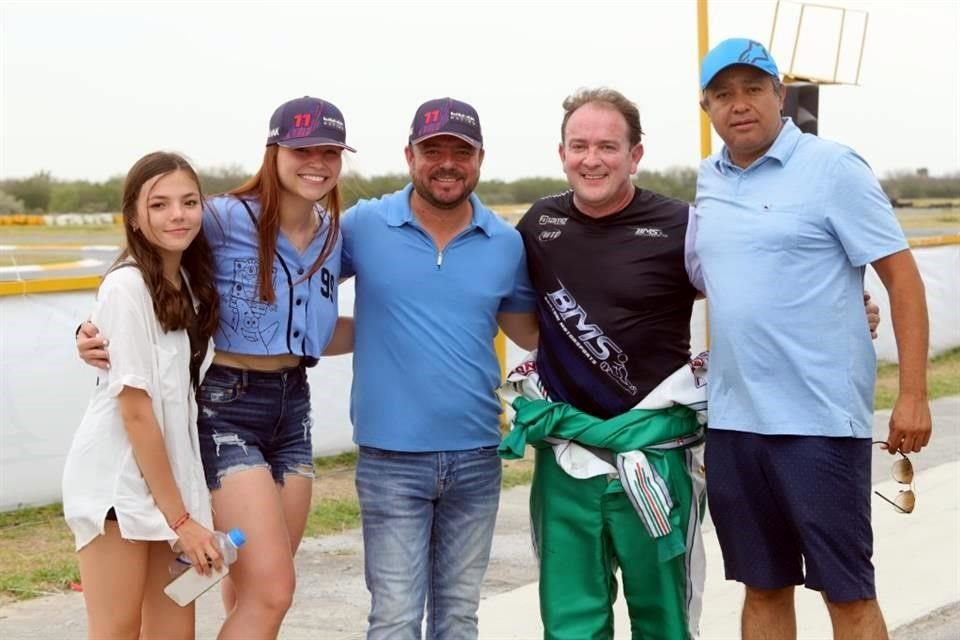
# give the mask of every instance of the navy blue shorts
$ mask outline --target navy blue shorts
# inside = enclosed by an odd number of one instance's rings
[[[309,388],[305,369],[300,367],[271,372],[245,370],[213,364],[209,369],[200,385],[197,396],[199,408],[198,424],[199,446],[209,490],[219,490],[223,476],[253,468],[268,468],[275,482],[282,485],[287,474],[314,478],[311,436],[312,425]]]
[[[777,589],[799,584],[824,593],[832,603],[876,598],[872,560],[873,540],[871,525],[870,439],[799,436],[768,436],[734,431],[710,429],[708,433],[705,457],[708,503],[724,559],[726,578],[757,589]]]

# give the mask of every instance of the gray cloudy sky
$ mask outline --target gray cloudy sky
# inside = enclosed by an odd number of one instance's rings
[[[0,177],[22,177],[45,168],[59,178],[101,180],[124,171],[142,154],[158,148],[182,151],[204,168],[238,164],[251,171],[258,167],[271,110],[287,99],[307,94],[330,99],[345,112],[349,143],[359,149],[347,167],[367,175],[404,171],[402,150],[413,111],[424,99],[452,95],[472,103],[480,113],[487,149],[483,177],[562,176],[556,150],[563,97],[580,86],[606,85],[620,90],[639,104],[646,136],[643,167],[695,166],[699,159],[696,4],[694,0],[546,1],[421,1],[201,2],[33,2],[0,2]],[[821,88],[820,134],[855,147],[879,173],[926,166],[934,174],[960,171],[960,4],[954,0],[824,0],[851,9],[870,11],[860,85]],[[775,0],[711,0],[709,41],[744,35],[769,42]],[[804,41],[815,55],[833,47],[836,19],[808,13]],[[785,34],[797,12],[788,5],[781,12]],[[857,28],[852,15],[846,32]]]

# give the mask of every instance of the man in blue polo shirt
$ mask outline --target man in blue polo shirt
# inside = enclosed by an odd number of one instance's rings
[[[537,344],[533,294],[528,286],[523,244],[518,232],[485,207],[474,194],[484,153],[479,118],[472,106],[449,98],[427,101],[416,112],[405,152],[412,184],[391,195],[359,203],[343,217],[343,276],[356,278],[354,369],[351,403],[354,439],[360,447],[356,480],[362,515],[366,582],[372,598],[368,638],[421,638],[421,620],[427,603],[427,638],[476,638],[480,583],[487,567],[500,491],[501,468],[497,453],[500,404],[494,391],[500,383],[500,370],[492,344],[499,324],[514,341],[530,349]]]
[[[836,637],[882,639],[888,636],[875,594],[870,517],[870,464],[875,357],[861,303],[864,267],[872,264],[889,294],[900,365],[900,386],[885,445],[889,452],[917,452],[930,441],[931,425],[926,388],[928,324],[922,280],[889,203],[867,163],[848,147],[802,133],[789,118],[782,118],[783,92],[774,60],[761,44],[743,38],[724,41],[706,55],[701,69],[702,106],[726,146],[700,165],[696,202],[695,251],[701,263],[711,315],[710,428],[706,453],[708,501],[722,550],[727,578],[746,585],[742,625],[744,639],[796,637],[793,587],[799,583],[824,594]]]

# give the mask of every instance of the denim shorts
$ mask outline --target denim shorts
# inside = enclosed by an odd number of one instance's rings
[[[213,364],[207,372],[197,394],[199,408],[198,425],[199,442],[208,489],[219,489],[223,478],[229,474],[253,468],[268,468],[275,482],[282,485],[287,474],[314,478],[311,436],[312,425],[309,388],[305,369],[300,367],[270,372],[261,372],[234,368]]]

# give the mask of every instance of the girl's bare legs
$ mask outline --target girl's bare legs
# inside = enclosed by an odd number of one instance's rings
[[[292,553],[296,553],[302,539],[311,503],[313,479],[302,475],[288,474],[285,478],[285,483],[280,489],[285,521],[287,526]]]
[[[140,634],[141,610],[147,571],[149,543],[133,542],[122,539],[116,521],[105,521],[105,535],[97,537],[78,552],[79,566],[88,621],[88,639],[95,640],[106,638],[121,640],[137,640]]]
[[[235,596],[235,605],[230,611],[218,637],[222,640],[257,638],[275,638],[285,615],[291,604],[295,583],[292,548],[284,506],[289,504],[305,511],[309,503],[309,492],[306,500],[286,500],[267,468],[253,468],[228,475],[222,479],[221,488],[212,492],[216,526],[220,531],[239,526],[244,532],[248,540],[238,555],[238,561],[229,568]],[[306,513],[293,516],[292,523],[299,523],[297,541],[302,533]],[[303,477],[304,483],[291,483],[288,476],[287,485],[313,488],[308,479]]]
[[[173,556],[166,542],[151,542],[129,541],[122,538],[116,521],[107,520],[105,524],[105,534],[94,539],[78,553],[79,564],[88,619],[88,638],[95,640],[106,638],[121,640],[139,640],[143,625],[144,640],[159,638],[174,640],[192,640],[194,636],[194,606],[183,608],[177,606],[162,593],[162,588],[169,580],[168,565]],[[158,620],[158,616],[167,616],[163,621]]]
[[[309,511],[312,493],[312,478],[292,474],[286,476],[284,486],[280,487],[281,501],[290,541],[291,553],[295,555],[301,541]],[[236,604],[236,591],[229,574],[222,582],[221,596],[226,614],[230,614]]]
[[[196,627],[195,608],[193,604],[186,607],[180,607],[164,593],[163,589],[172,579],[169,573],[169,566],[176,556],[166,542],[151,542],[149,548],[148,569],[142,607],[141,640],[194,640]]]

